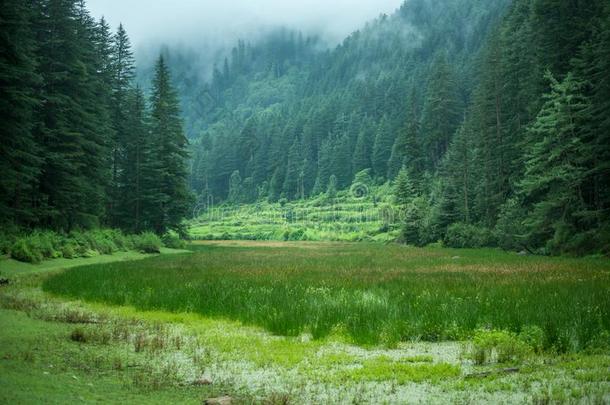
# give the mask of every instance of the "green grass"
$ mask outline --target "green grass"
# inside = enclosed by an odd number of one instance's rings
[[[208,317],[238,320],[246,324],[262,326],[276,335],[296,336],[309,332],[317,340],[333,335],[346,337],[359,345],[384,344],[391,346],[398,342],[419,339],[434,341],[468,338],[481,328],[511,331],[518,334],[525,328],[536,326],[543,331],[544,350],[567,352],[609,345],[610,317],[610,262],[605,259],[584,259],[525,257],[489,249],[457,250],[435,248],[417,249],[395,245],[361,244],[322,244],[300,243],[281,248],[263,247],[247,243],[237,247],[198,245],[192,255],[163,256],[130,263],[114,263],[69,270],[46,280],[44,289],[55,294],[113,305],[132,306],[140,310],[156,310],[197,313]]]
[[[396,239],[400,230],[400,218],[397,208],[391,202],[389,186],[386,185],[371,189],[371,194],[360,198],[354,196],[348,191],[340,192],[335,199],[329,200],[324,197],[317,197],[299,201],[289,202],[285,204],[261,202],[242,206],[222,206],[203,211],[199,217],[190,224],[189,233],[193,238],[203,240],[275,240],[279,241],[298,240],[321,241],[388,241]]]
[[[125,252],[116,252],[111,255],[100,255],[89,257],[82,257],[70,259],[60,258],[46,260],[40,263],[35,264],[22,262],[8,258],[0,258],[0,275],[7,277],[11,277],[35,273],[43,273],[81,266],[92,264],[97,264],[108,263],[120,261],[138,260],[149,257],[151,255],[134,251],[127,251]],[[170,253],[183,253],[187,251],[177,249],[161,248],[161,253],[167,254]]]
[[[71,341],[69,337],[74,325],[44,321],[31,318],[21,312],[0,309],[0,322],[2,329],[0,336],[0,387],[0,403],[9,404],[32,404],[36,403],[55,404],[78,403],[128,403],[133,404],[200,403],[203,397],[217,395],[215,386],[206,389],[192,387],[178,388],[169,384],[156,388],[153,392],[143,384],[137,367],[118,367],[119,362],[147,365],[146,354],[137,355],[130,352],[120,345],[89,345]],[[140,382],[139,386],[133,382]]]

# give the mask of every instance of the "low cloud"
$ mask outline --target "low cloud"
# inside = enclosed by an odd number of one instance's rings
[[[350,33],[383,13],[390,14],[405,0],[305,0],[299,1],[279,0],[120,0],[88,0],[88,6],[95,18],[104,16],[114,28],[121,22],[124,24],[136,49],[161,44],[195,46],[199,44],[206,46],[215,45],[230,46],[239,38],[250,39],[271,28],[282,27],[300,30],[307,35],[317,34],[331,45],[339,42]]]

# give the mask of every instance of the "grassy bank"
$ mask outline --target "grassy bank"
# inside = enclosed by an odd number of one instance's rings
[[[232,247],[197,245],[192,256],[162,257],[127,264],[116,263],[71,270],[47,280],[43,289],[58,295],[117,305],[130,305],[142,310],[162,310],[176,312],[192,312],[211,317],[232,319],[263,327],[275,334],[293,336],[309,332],[316,340],[331,335],[344,336],[358,344],[384,344],[392,346],[399,342],[421,339],[430,341],[466,339],[482,329],[503,330],[522,337],[531,347],[560,352],[569,352],[608,346],[610,326],[610,263],[604,259],[580,259],[525,257],[493,250],[454,250],[434,248],[418,249],[395,245],[385,246],[373,244],[317,244],[299,243],[280,248],[253,246]]]
[[[23,233],[18,231],[10,232],[0,231],[0,255],[5,255],[20,262],[37,264],[46,260],[63,258],[64,259],[89,258],[101,255],[110,255],[114,253],[131,251],[145,253],[159,253],[163,246],[171,248],[182,247],[183,243],[176,236],[168,235],[163,239],[151,232],[146,232],[139,234],[124,234],[121,230],[107,229],[98,229],[85,231],[74,231],[67,233],[62,233],[46,230],[40,230]]]

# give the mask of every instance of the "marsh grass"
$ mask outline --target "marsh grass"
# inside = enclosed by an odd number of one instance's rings
[[[311,244],[317,248],[289,247],[284,248],[193,245],[195,254],[153,258],[131,263],[115,263],[70,270],[50,278],[44,284],[45,290],[56,294],[115,305],[132,306],[138,309],[197,313],[205,316],[238,320],[246,324],[262,326],[276,335],[295,336],[308,333],[318,340],[332,335],[343,336],[360,345],[394,345],[398,342],[418,339],[430,341],[467,339],[480,330],[502,330],[517,335],[533,330],[540,334],[534,344],[559,352],[577,351],[606,342],[610,328],[610,263],[604,259],[583,259],[524,257],[489,249],[469,250],[453,250],[436,248],[416,249],[396,245],[384,246],[373,244]]]

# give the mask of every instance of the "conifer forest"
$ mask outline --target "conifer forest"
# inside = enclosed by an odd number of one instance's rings
[[[182,0],[1,0],[0,5],[0,326],[0,403],[196,403],[215,404],[610,403],[610,2],[604,0],[338,0],[199,2]]]

